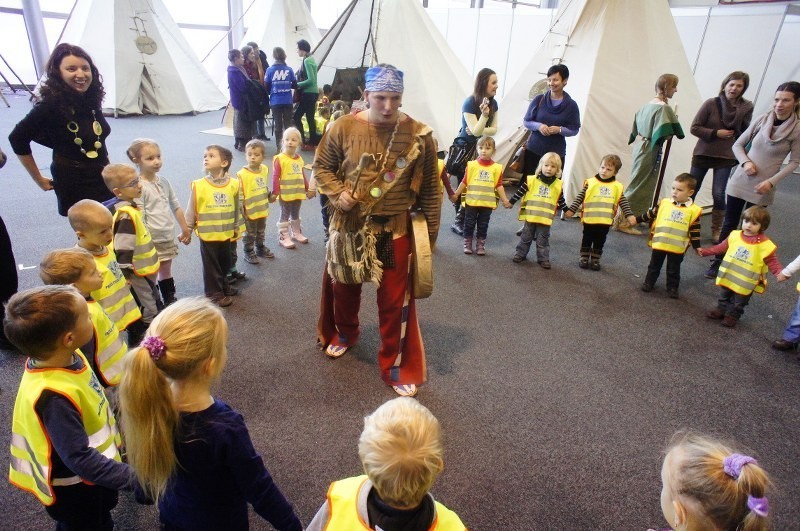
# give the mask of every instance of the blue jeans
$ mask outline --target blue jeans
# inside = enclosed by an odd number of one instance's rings
[[[784,340],[797,343],[800,342],[800,298],[798,298],[798,302],[791,316],[788,324],[784,332],[783,337]]]
[[[726,207],[726,189],[728,180],[732,170],[731,166],[721,168],[711,168],[713,174],[712,193],[714,210],[724,210]],[[707,173],[708,169],[700,168],[692,166],[689,173],[697,180],[695,191],[691,198],[694,200],[702,185],[704,178]]]
[[[464,227],[464,239],[472,239],[474,234],[480,240],[485,240],[487,235],[489,222],[493,209],[489,207],[478,207],[466,206],[465,210]]]

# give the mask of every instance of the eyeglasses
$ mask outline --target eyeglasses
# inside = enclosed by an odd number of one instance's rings
[[[126,185],[119,186],[118,188],[122,188],[135,187],[140,183],[141,177],[137,177]]]

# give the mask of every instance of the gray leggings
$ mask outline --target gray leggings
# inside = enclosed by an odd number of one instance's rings
[[[287,201],[279,200],[281,211],[280,222],[286,222],[293,220],[300,219],[300,208],[303,200],[299,200]]]

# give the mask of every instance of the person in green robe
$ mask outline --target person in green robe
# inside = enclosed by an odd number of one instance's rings
[[[628,143],[637,142],[634,148],[630,183],[624,192],[634,213],[642,213],[652,206],[654,194],[662,158],[662,147],[666,140],[672,136],[676,136],[681,139],[685,136],[674,110],[669,106],[668,101],[677,91],[678,77],[672,74],[662,74],[655,84],[656,97],[637,111]],[[619,231],[631,234],[642,234],[639,230],[631,226],[623,216],[615,225]]]

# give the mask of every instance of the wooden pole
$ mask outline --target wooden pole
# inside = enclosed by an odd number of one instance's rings
[[[666,169],[669,154],[673,137],[671,135],[667,140],[664,146],[660,166],[659,173],[656,184],[651,203],[651,208],[656,206],[658,203],[661,189]]]

